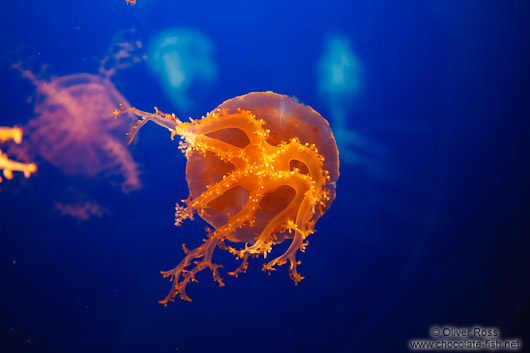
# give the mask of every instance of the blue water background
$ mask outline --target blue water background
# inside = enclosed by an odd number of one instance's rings
[[[204,235],[204,221],[186,222],[180,229],[173,226],[173,204],[189,195],[184,173],[186,161],[166,131],[153,125],[143,129],[138,142],[130,151],[141,166],[143,189],[125,195],[107,183],[64,177],[51,165],[39,165],[39,174],[23,182],[21,176],[0,185],[0,351],[10,352],[406,352],[409,338],[427,338],[432,325],[500,327],[505,337],[518,337],[530,344],[528,260],[530,225],[529,143],[530,91],[530,4],[526,1],[224,1],[139,0],[136,6],[127,6],[124,1],[2,1],[0,4],[1,125],[24,124],[33,117],[34,87],[10,66],[17,61],[36,73],[46,64],[45,77],[95,72],[117,32],[135,27],[135,37],[145,43],[166,28],[196,28],[214,41],[218,78],[190,111],[178,112],[165,95],[159,81],[140,63],[118,74],[113,82],[132,105],[148,111],[155,106],[165,111],[198,118],[227,99],[253,91],[271,90],[296,97],[328,118],[330,109],[318,92],[317,64],[327,37],[338,32],[348,37],[364,66],[363,87],[348,113],[348,127],[369,136],[391,152],[383,158],[365,153],[383,166],[380,174],[358,165],[342,163],[336,198],[330,210],[318,222],[306,252],[299,256],[304,281],[294,287],[284,265],[270,276],[260,270],[264,259],[253,260],[247,273],[236,279],[225,274],[237,265],[228,254],[216,253],[227,285],[220,289],[205,270],[187,290],[194,302],[177,301],[165,307],[157,303],[169,291],[169,283],[158,271],[174,267],[182,257],[181,243],[197,247]],[[55,198],[68,196],[64,184],[77,185],[110,210],[110,214],[83,222],[60,216],[53,206]]]

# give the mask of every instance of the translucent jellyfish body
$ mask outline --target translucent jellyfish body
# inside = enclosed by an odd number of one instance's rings
[[[190,300],[185,290],[188,283],[195,280],[195,273],[207,268],[213,270],[214,279],[223,285],[217,266],[211,259],[215,248],[225,249],[242,260],[241,266],[230,274],[235,275],[246,270],[249,257],[264,256],[271,252],[273,246],[287,240],[292,240],[286,252],[265,264],[263,269],[269,271],[288,262],[291,277],[296,284],[303,278],[297,271],[297,251],[306,249],[308,236],[313,233],[316,221],[326,212],[335,196],[335,184],[339,175],[339,161],[336,143],[328,123],[313,109],[287,96],[269,92],[256,92],[228,100],[201,119],[185,123],[173,116],[159,112],[147,113],[134,108],[123,108],[115,113],[131,112],[141,117],[129,134],[131,140],[148,121],[152,121],[170,130],[173,136],[178,135],[183,139],[180,146],[188,160],[186,174],[190,195],[183,205],[176,204],[176,226],[197,214],[216,229],[208,231],[208,237],[201,246],[193,250],[184,249],[186,256],[174,270],[161,272],[174,280],[170,294],[160,303],[165,304],[179,294],[182,299]],[[225,240],[234,245],[226,245]]]
[[[354,118],[352,112],[355,102],[363,87],[364,69],[360,59],[354,50],[349,39],[345,35],[336,34],[328,36],[322,55],[318,63],[318,91],[321,98],[326,104],[331,117],[331,121],[337,142],[341,150],[342,160],[347,163],[362,165],[370,174],[378,176],[386,174],[385,165],[390,153],[386,147],[361,132],[351,128]]]
[[[147,65],[160,81],[168,98],[179,112],[189,112],[195,107],[194,98],[207,91],[216,79],[218,70],[214,57],[214,44],[206,35],[196,30],[183,28],[168,30],[157,35],[149,44]]]
[[[54,77],[48,80],[38,79],[28,70],[22,70],[24,76],[30,80],[37,88],[37,98],[34,109],[35,117],[28,122],[25,128],[28,138],[29,154],[41,157],[68,175],[81,176],[92,179],[105,177],[120,185],[122,190],[126,192],[137,189],[141,186],[137,164],[135,163],[126,147],[126,132],[131,124],[125,119],[120,121],[113,119],[111,112],[124,98],[107,76],[88,74],[77,74],[60,77]]]

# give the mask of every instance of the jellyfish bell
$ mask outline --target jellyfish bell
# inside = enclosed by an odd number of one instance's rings
[[[323,169],[329,172],[330,180],[327,184],[330,200],[326,204],[326,208],[318,211],[313,217],[314,222],[330,207],[335,195],[335,184],[339,175],[339,165],[338,152],[334,137],[328,122],[320,114],[310,107],[298,102],[295,98],[270,92],[255,92],[227,100],[217,107],[212,113],[219,110],[226,110],[226,114],[237,113],[238,109],[247,110],[265,122],[264,128],[271,130],[266,141],[275,147],[296,137],[302,145],[315,144],[320,154],[324,156]],[[208,186],[219,182],[223,176],[233,171],[236,167],[231,163],[227,163],[211,152],[204,154],[197,151],[190,152],[186,169],[186,178],[192,199],[205,192]],[[234,241],[254,243],[257,237],[276,214],[287,206],[294,197],[294,190],[289,187],[281,186],[267,194],[260,203],[259,207],[255,214],[255,221],[252,226],[248,225],[239,228],[227,238]],[[238,213],[248,200],[249,191],[242,187],[235,187],[208,204],[207,211],[198,214],[216,229],[227,222],[229,218]],[[249,140],[241,129],[222,129],[209,136],[239,147],[245,147]],[[307,175],[308,171],[304,163],[293,158],[290,163],[290,169],[297,168]],[[294,236],[287,229],[276,234],[278,243]]]
[[[196,30],[187,28],[170,29],[158,34],[151,42],[149,46],[147,64],[151,71],[160,81],[167,97],[180,112],[188,112],[196,107],[194,103],[198,96],[208,91],[208,87],[212,85],[217,77],[218,71],[214,57],[215,48],[211,39],[204,34]]]

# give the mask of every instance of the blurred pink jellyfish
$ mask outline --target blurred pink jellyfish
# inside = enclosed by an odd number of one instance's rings
[[[31,81],[36,87],[35,116],[24,128],[29,141],[30,150],[25,152],[31,156],[39,156],[59,169],[66,174],[74,176],[83,176],[90,179],[107,178],[113,183],[120,185],[123,192],[128,192],[141,187],[137,165],[126,147],[127,139],[126,133],[130,127],[128,120],[115,120],[112,115],[113,110],[125,100],[109,78],[118,70],[131,64],[131,60],[139,60],[131,55],[131,51],[141,46],[141,42],[133,43],[118,43],[116,52],[102,60],[98,75],[83,73],[51,78],[47,80],[37,78],[31,71],[22,69],[21,64],[12,65],[21,71],[23,76]],[[109,60],[114,60],[112,67],[108,68]]]

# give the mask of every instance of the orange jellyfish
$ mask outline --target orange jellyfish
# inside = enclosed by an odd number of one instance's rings
[[[0,170],[3,170],[3,174],[6,179],[13,179],[13,171],[19,171],[23,173],[25,177],[28,177],[37,170],[36,165],[32,163],[23,163],[15,161],[9,159],[7,155],[0,150]],[[12,140],[17,144],[20,144],[22,140],[22,135],[23,133],[21,128],[14,126],[16,127],[0,127],[0,142]],[[0,183],[2,179],[0,176]]]
[[[172,287],[167,297],[159,302],[165,305],[179,295],[182,299],[191,301],[185,290],[188,283],[195,280],[196,273],[207,268],[212,270],[214,279],[220,286],[224,285],[218,271],[221,266],[212,262],[212,255],[216,248],[227,250],[243,262],[238,268],[228,274],[236,276],[247,269],[249,257],[266,256],[274,246],[290,238],[291,243],[286,252],[265,264],[262,269],[269,272],[289,261],[290,278],[296,283],[303,278],[297,271],[296,254],[298,250],[304,251],[307,244],[307,237],[314,232],[315,223],[330,206],[335,196],[335,187],[339,174],[339,163],[337,146],[328,122],[316,111],[293,98],[271,92],[256,92],[228,100],[201,119],[183,123],[173,115],[161,113],[157,108],[154,114],[123,106],[113,114],[130,112],[142,117],[128,134],[130,143],[140,128],[150,120],[170,130],[172,138],[178,134],[182,140],[180,146],[187,159],[186,176],[190,192],[189,198],[176,206],[176,225],[180,225],[184,219],[192,219],[195,212],[216,230],[207,229],[208,237],[200,247],[190,251],[183,245],[186,256],[174,269],[162,272],[163,276],[172,278]],[[236,248],[237,243],[245,243],[242,247]]]

